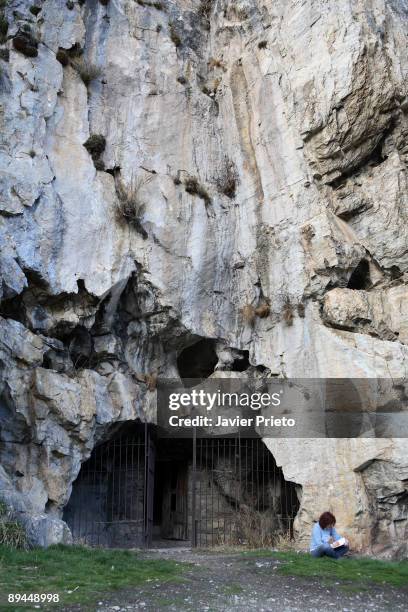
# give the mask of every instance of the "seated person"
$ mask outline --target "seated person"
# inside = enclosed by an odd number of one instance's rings
[[[345,555],[349,550],[348,541],[344,539],[345,543],[335,548],[331,547],[333,543],[342,539],[335,528],[336,518],[331,512],[324,512],[320,517],[313,527],[311,536],[310,551],[313,557],[317,557],[328,556],[332,558],[337,559]]]

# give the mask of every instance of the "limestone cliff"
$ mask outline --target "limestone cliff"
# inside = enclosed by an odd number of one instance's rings
[[[2,0],[0,11],[1,196],[0,207],[1,282],[0,371],[0,493],[24,518],[33,540],[44,544],[70,539],[61,515],[81,465],[112,423],[149,415],[152,376],[177,376],[177,355],[202,337],[214,339],[224,370],[233,351],[248,351],[250,367],[289,377],[405,377],[408,366],[407,287],[408,260],[407,187],[408,139],[408,5],[406,0],[81,0]],[[305,544],[313,517],[329,504],[356,546],[402,553],[407,540],[408,446],[404,440],[328,440],[266,441],[287,478],[303,486],[296,526],[300,541]]]

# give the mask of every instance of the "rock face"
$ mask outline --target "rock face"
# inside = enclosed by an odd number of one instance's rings
[[[8,25],[0,50],[1,77],[0,322],[0,494],[23,517],[33,541],[43,544],[69,540],[70,534],[61,517],[81,465],[115,422],[151,417],[154,376],[178,376],[177,357],[183,349],[204,338],[215,339],[221,369],[228,370],[236,351],[247,351],[250,371],[263,366],[272,376],[323,377],[405,377],[408,365],[407,330],[408,227],[407,218],[408,108],[407,67],[408,6],[405,0],[338,0],[335,6],[322,0],[183,0],[156,2],[125,0],[66,2],[62,0],[9,0],[1,10]],[[295,524],[300,543],[306,544],[312,520],[329,506],[356,547],[377,552],[407,554],[408,444],[403,440],[326,440],[266,440],[286,478],[302,486],[301,507]]]

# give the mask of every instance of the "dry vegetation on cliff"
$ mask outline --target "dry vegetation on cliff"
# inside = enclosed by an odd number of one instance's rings
[[[25,548],[27,545],[27,540],[25,531],[23,527],[16,519],[13,513],[7,507],[4,502],[0,502],[0,545],[6,546],[10,549]]]
[[[142,225],[141,220],[145,210],[145,205],[141,198],[140,193],[142,186],[147,182],[140,178],[132,178],[129,184],[125,185],[123,181],[119,176],[115,176],[115,186],[118,199],[117,204],[117,213],[119,219],[123,219],[128,223],[145,239],[148,235]]]
[[[75,58],[72,62],[72,66],[76,71],[85,85],[88,86],[101,75],[101,69],[95,64],[86,59],[82,57]]]

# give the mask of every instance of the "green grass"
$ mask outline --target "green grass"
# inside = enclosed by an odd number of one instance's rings
[[[317,577],[321,580],[327,578],[331,580],[358,583],[362,587],[371,583],[386,584],[395,587],[408,588],[408,561],[383,561],[366,558],[349,558],[334,560],[326,557],[317,559],[308,554],[292,552],[282,552],[265,550],[243,552],[243,557],[250,558],[271,557],[282,562],[278,567],[277,572],[282,575],[305,577]]]
[[[60,604],[53,604],[57,607],[62,604],[93,604],[106,594],[124,588],[133,587],[152,580],[163,582],[180,580],[185,564],[164,560],[145,560],[136,552],[120,550],[94,549],[78,546],[68,547],[59,545],[47,549],[13,550],[0,546],[0,611],[7,602],[7,593],[58,593],[60,597]]]

